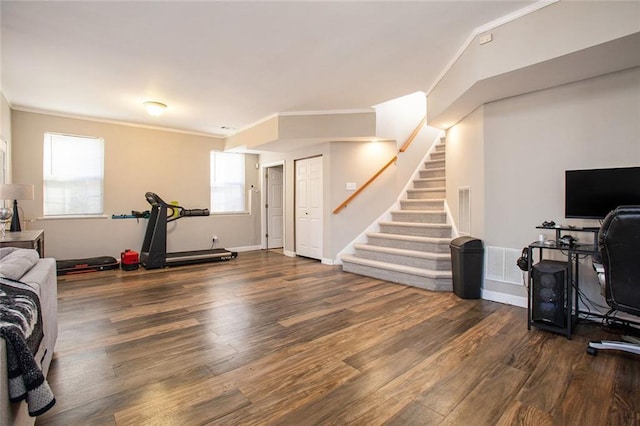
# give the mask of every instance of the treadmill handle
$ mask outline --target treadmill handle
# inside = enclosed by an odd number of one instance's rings
[[[210,214],[208,209],[184,209],[180,211],[180,216],[209,216]]]

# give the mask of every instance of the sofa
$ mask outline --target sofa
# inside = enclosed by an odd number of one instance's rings
[[[7,247],[2,247],[0,251],[0,277],[25,283],[39,296],[40,304],[43,336],[34,357],[45,377],[48,372],[53,356],[58,333],[57,310],[57,283],[55,258],[40,258],[36,250]],[[7,349],[5,339],[0,337],[0,426],[11,425],[33,425],[36,418],[30,416],[27,401],[24,400],[18,403],[10,403],[9,398],[7,364]]]

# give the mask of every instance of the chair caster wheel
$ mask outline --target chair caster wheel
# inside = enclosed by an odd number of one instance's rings
[[[586,350],[587,354],[591,355],[592,356],[596,356],[598,351],[596,348],[589,346],[588,346]]]

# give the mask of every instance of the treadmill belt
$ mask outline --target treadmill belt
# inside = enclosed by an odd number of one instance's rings
[[[225,249],[212,249],[208,250],[202,250],[190,251],[167,253],[166,258],[166,262],[167,266],[172,266],[221,261],[231,260],[237,257],[237,252],[233,252]]]

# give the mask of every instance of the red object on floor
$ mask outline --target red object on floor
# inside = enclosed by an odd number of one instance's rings
[[[124,250],[126,251],[121,252],[121,268],[124,270],[137,270],[139,266],[139,254],[136,252],[129,249]]]

